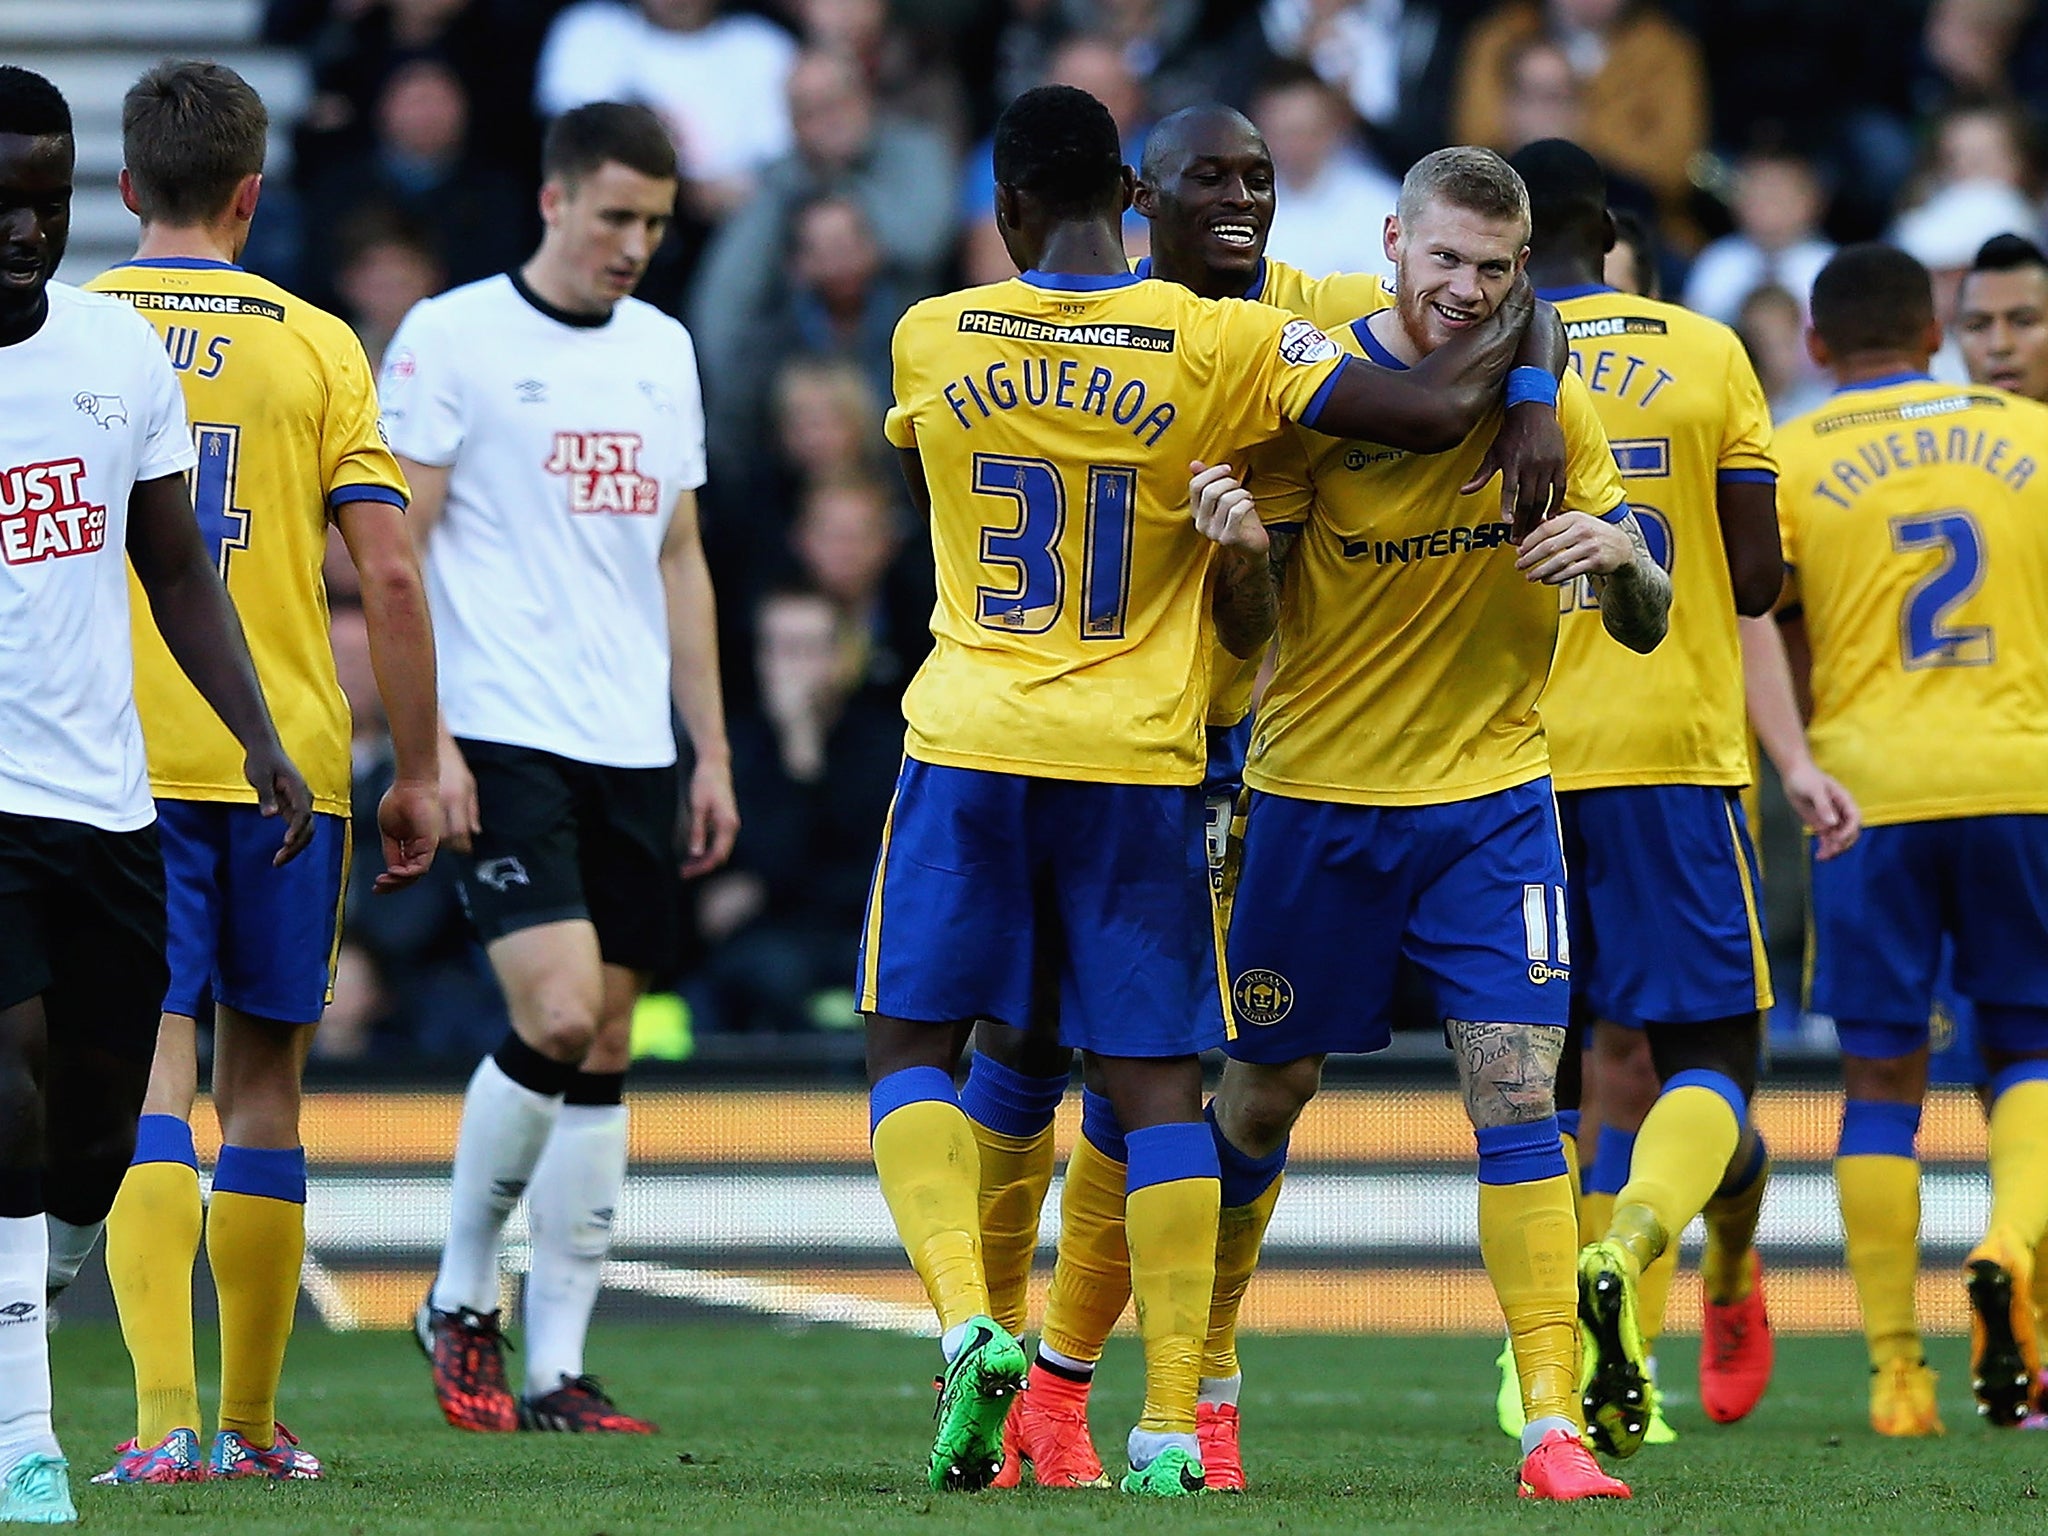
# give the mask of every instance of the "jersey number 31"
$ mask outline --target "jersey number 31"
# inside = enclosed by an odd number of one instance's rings
[[[972,464],[972,490],[978,495],[1008,501],[1014,510],[1006,523],[985,525],[979,537],[982,563],[1014,569],[1017,580],[1004,587],[979,586],[975,597],[977,622],[990,629],[1019,634],[1042,634],[1058,623],[1065,604],[1067,577],[1059,546],[1068,521],[1069,489],[1060,469],[1047,458],[977,453]],[[1129,594],[1137,476],[1135,467],[1098,465],[1085,468],[1079,626],[1083,640],[1122,639]]]

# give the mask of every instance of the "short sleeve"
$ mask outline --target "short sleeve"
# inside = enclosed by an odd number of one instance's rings
[[[1313,322],[1263,304],[1226,300],[1214,301],[1220,333],[1211,376],[1219,419],[1234,422],[1231,442],[1260,442],[1277,434],[1287,421],[1313,425],[1326,391],[1347,359],[1341,349]]]
[[[917,402],[916,349],[911,337],[916,314],[915,309],[898,321],[892,341],[893,401],[885,416],[884,435],[893,448],[915,451],[917,444],[914,417]]]
[[[1242,484],[1252,493],[1259,519],[1268,526],[1298,525],[1306,521],[1315,499],[1306,448],[1298,431],[1290,427],[1247,453]]]
[[[140,355],[144,415],[137,425],[138,442],[136,480],[142,482],[186,472],[196,464],[197,458],[188,422],[183,394],[160,337],[150,324],[124,305],[121,322],[134,328],[132,340]]]
[[[678,441],[678,490],[694,490],[702,487],[707,479],[705,418],[699,370],[693,341],[687,330],[678,325],[679,341],[674,387],[674,400]]]
[[[1566,441],[1567,467],[1566,508],[1606,517],[1625,503],[1625,491],[1609,440],[1584,385],[1576,373],[1568,370],[1560,382],[1559,419]]]
[[[1763,481],[1776,479],[1777,464],[1772,450],[1773,432],[1768,402],[1754,368],[1739,342],[1731,335],[1727,336],[1729,357],[1727,397],[1728,407],[1717,465],[1721,477]]]
[[[401,324],[386,353],[380,383],[382,418],[390,449],[421,464],[445,467],[453,463],[465,439],[467,422],[457,359],[452,343],[442,335],[442,324],[433,300],[413,307]]]
[[[1798,566],[1799,498],[1795,495],[1788,495],[1786,482],[1782,477],[1778,482],[1777,504],[1779,532],[1784,562],[1795,570]]]
[[[409,502],[408,486],[384,437],[377,396],[367,358],[354,335],[337,325],[334,340],[323,350],[329,370],[327,410],[321,441],[321,468],[326,505],[330,513],[353,501],[375,501],[403,507]]]

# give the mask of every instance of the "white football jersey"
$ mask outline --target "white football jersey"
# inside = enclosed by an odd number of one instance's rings
[[[584,324],[544,308],[506,274],[427,300],[410,311],[386,353],[379,393],[390,447],[410,460],[451,469],[444,512],[427,545],[426,573],[438,652],[443,716],[454,736],[538,749],[583,762],[622,767],[660,767],[676,761],[670,699],[670,646],[658,555],[679,494],[704,483],[704,420],[693,346],[683,325],[643,302],[627,299],[604,322]]]
[[[53,282],[48,285],[49,317],[33,337],[0,350],[0,694],[7,702],[0,724],[0,812],[85,823],[111,832],[134,831],[154,820],[143,739],[135,706],[125,547],[130,496],[135,483],[189,471],[196,461],[180,390],[161,339],[129,304]]]

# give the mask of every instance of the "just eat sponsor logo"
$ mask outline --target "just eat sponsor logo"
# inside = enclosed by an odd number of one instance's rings
[[[570,512],[580,514],[651,515],[658,511],[659,480],[639,473],[638,461],[642,448],[641,434],[624,432],[556,432],[552,453],[543,466],[550,473],[563,476],[568,483]]]
[[[107,515],[105,505],[89,503],[82,492],[86,470],[81,458],[32,463],[0,470],[0,559],[11,565],[29,565],[50,559],[97,552],[105,545]]]

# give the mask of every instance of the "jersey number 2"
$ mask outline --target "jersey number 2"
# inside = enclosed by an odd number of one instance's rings
[[[198,526],[223,580],[227,579],[232,551],[248,548],[250,512],[235,506],[241,428],[235,425],[195,423],[192,430],[198,461],[191,479],[191,495]]]
[[[984,564],[1012,567],[1018,580],[1008,588],[978,587],[976,595],[976,617],[984,627],[1013,633],[1042,634],[1054,626],[1064,608],[1066,577],[1058,546],[1067,523],[1068,487],[1057,466],[1045,458],[977,453],[972,466],[972,491],[1012,502],[1016,513],[1007,527],[985,526],[980,535],[980,555]],[[1086,640],[1123,638],[1129,590],[1138,471],[1129,466],[1090,466],[1086,468],[1081,573],[1080,635]]]
[[[1894,552],[1916,555],[1935,548],[1942,554],[1939,563],[1911,587],[1901,607],[1900,622],[1901,659],[1907,671],[1939,667],[1989,665],[1995,658],[1995,640],[1990,625],[1951,626],[1947,621],[1953,610],[1980,588],[1984,573],[1984,549],[1976,523],[1964,510],[1951,509],[1930,514],[1892,519],[1890,525]]]

